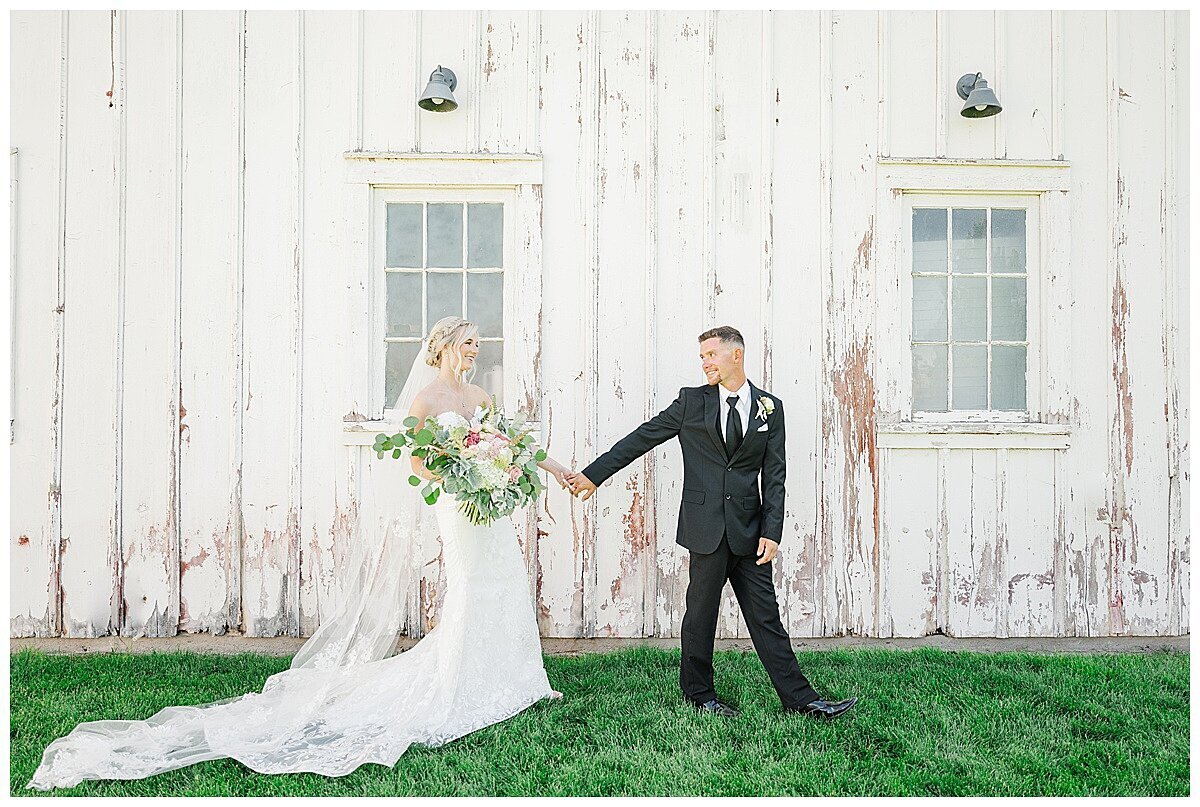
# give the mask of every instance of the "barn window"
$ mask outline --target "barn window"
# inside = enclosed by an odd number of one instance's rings
[[[378,231],[383,317],[380,337],[385,342],[384,387],[385,409],[392,407],[405,383],[408,369],[422,346],[423,337],[437,320],[448,315],[463,316],[479,325],[481,345],[473,381],[490,393],[503,396],[504,289],[506,210],[503,201],[475,200],[470,197],[423,199],[388,198],[398,194],[384,194]]]
[[[1028,412],[1036,346],[1030,333],[1036,321],[1033,293],[1036,289],[1035,262],[1036,197],[1016,197],[989,199],[963,197],[915,198],[909,204],[908,251],[910,279],[912,412],[956,414],[967,419],[985,414],[1022,415]]]

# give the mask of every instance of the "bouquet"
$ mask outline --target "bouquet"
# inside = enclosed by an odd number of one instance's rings
[[[470,420],[455,412],[449,412],[427,419],[419,430],[417,417],[408,417],[403,422],[405,429],[393,435],[377,434],[373,448],[381,459],[390,450],[394,459],[400,459],[405,448],[411,448],[413,455],[422,459],[424,467],[435,476],[435,481],[426,483],[421,493],[427,505],[436,503],[442,491],[456,497],[461,512],[475,525],[488,524],[532,502],[545,489],[536,466],[548,456],[535,443],[532,430],[521,417],[509,418],[493,399],[489,407],[478,407]],[[423,479],[413,474],[408,481],[414,486],[420,486]]]

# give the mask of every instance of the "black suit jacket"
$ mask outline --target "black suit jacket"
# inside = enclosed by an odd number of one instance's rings
[[[783,528],[786,468],[784,414],[782,401],[750,384],[752,396],[749,424],[743,441],[731,459],[727,458],[718,420],[727,416],[723,411],[717,385],[682,388],[675,402],[625,437],[582,471],[597,486],[652,448],[678,436],[684,458],[684,479],[676,542],[697,553],[708,554],[716,551],[725,535],[734,554],[747,555],[756,553],[760,536],[780,543]],[[775,405],[765,422],[758,416],[759,399],[765,397]]]

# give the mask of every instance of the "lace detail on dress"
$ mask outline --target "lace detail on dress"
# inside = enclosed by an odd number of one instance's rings
[[[550,687],[542,662],[540,639],[524,564],[513,523],[508,517],[484,526],[471,525],[458,511],[453,497],[445,496],[434,506],[446,556],[447,590],[440,623],[408,652],[363,664],[323,668],[292,668],[270,677],[261,691],[206,705],[167,707],[143,722],[109,720],[84,723],[49,746],[28,788],[70,787],[86,779],[137,779],[211,759],[230,757],[261,773],[311,772],[341,777],[368,762],[392,766],[412,743],[435,747],[512,716],[544,697],[562,697]]]

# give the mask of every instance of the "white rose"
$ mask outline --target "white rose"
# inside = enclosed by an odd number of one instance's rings
[[[452,411],[448,411],[437,416],[436,422],[440,428],[449,429],[455,427],[465,427],[467,423],[466,419],[457,413]]]

